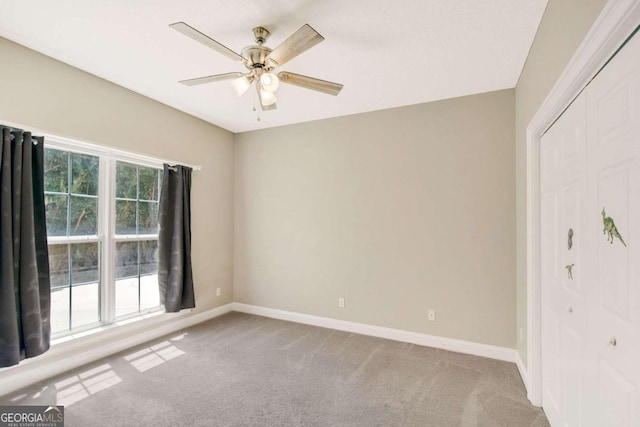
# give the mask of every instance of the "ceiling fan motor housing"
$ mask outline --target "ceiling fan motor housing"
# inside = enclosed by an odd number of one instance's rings
[[[266,58],[269,53],[271,53],[272,49],[261,45],[254,45],[252,46],[248,46],[243,49],[240,55],[246,60],[246,67],[251,70],[258,68],[262,69],[266,68]]]

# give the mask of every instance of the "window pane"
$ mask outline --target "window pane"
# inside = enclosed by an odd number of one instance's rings
[[[71,193],[78,194],[93,195],[97,195],[98,189],[98,172],[99,168],[98,157],[83,154],[71,153],[72,169],[72,182]]]
[[[161,306],[160,305],[159,291],[158,282],[158,276],[156,272],[155,274],[145,275],[140,277],[140,310],[145,310]]]
[[[138,289],[139,283],[138,246],[139,242],[121,242],[116,244],[116,287],[115,291],[116,307],[116,316],[120,316],[131,313],[138,312],[139,308],[139,296]]]
[[[70,294],[70,287],[65,287],[52,289],[51,294],[51,306],[50,311],[51,327],[52,333],[60,332],[68,330],[70,326],[69,321],[69,309],[70,302],[69,298]]]
[[[139,272],[138,267],[138,242],[118,242],[116,245],[116,278],[134,277],[138,277]]]
[[[158,268],[158,264],[157,253],[158,243],[155,239],[151,241],[144,241],[140,242],[140,273],[141,275],[153,273],[157,273]]]
[[[139,167],[139,199],[144,200],[149,200],[158,201],[158,170],[153,168]]]
[[[100,321],[99,312],[99,282],[93,282],[86,284],[78,285],[71,287],[72,297],[72,328],[98,322]]]
[[[51,287],[54,288],[64,287],[69,285],[69,269],[68,246],[67,244],[48,245],[50,275]]]
[[[135,277],[125,278],[116,280],[115,311],[116,318],[128,314],[139,312],[138,289],[139,277]]]
[[[97,209],[98,199],[95,197],[85,197],[75,196],[71,195],[70,231],[70,235],[76,236],[81,235],[97,235],[97,226],[98,222],[97,215]]]
[[[47,236],[67,236],[67,215],[68,209],[67,205],[68,195],[59,195],[45,194],[45,210],[47,229]]]
[[[139,223],[138,234],[154,234],[158,233],[158,202],[139,202]]]
[[[116,197],[120,198],[137,199],[137,168],[136,166],[121,162],[117,162],[116,169]]]
[[[69,280],[69,269],[68,244],[48,245],[50,269],[51,287],[51,305],[50,310],[51,328],[53,333],[69,330],[69,314],[70,302],[69,297],[70,293]]]
[[[157,269],[158,271],[158,265],[157,254],[158,242],[154,240],[152,241],[144,241],[140,242],[140,270],[141,274],[140,281],[140,310],[144,310],[160,306]]]
[[[63,151],[47,148],[45,148],[44,169],[44,183],[45,191],[67,193],[68,177],[68,153]]]
[[[71,274],[71,281],[73,286],[82,283],[98,282],[99,278],[99,260],[98,243],[92,243],[70,244],[71,260],[71,265],[72,269]]]
[[[128,201],[116,200],[116,234],[136,234],[136,207],[137,203],[133,201]]]
[[[72,272],[71,273],[71,279],[72,289],[71,293],[72,309],[72,328],[75,327],[99,321],[99,254],[98,243],[84,243],[80,244],[71,244],[70,247]]]

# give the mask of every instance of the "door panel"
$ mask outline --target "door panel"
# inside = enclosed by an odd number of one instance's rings
[[[559,246],[557,240],[559,226],[557,222],[558,212],[558,195],[553,192],[543,193],[541,201],[543,212],[541,226],[542,235],[541,242],[543,249],[542,275],[543,279],[543,292],[552,293],[556,285],[560,278],[560,266],[558,250]]]
[[[543,328],[545,339],[543,344],[544,352],[543,361],[544,359],[543,381],[544,385],[543,394],[543,404],[545,412],[550,421],[554,426],[553,420],[561,421],[563,418],[562,413],[563,403],[561,398],[563,394],[561,387],[562,380],[561,359],[561,345],[559,323],[557,313],[552,310],[543,308],[543,315],[544,317]]]
[[[584,240],[584,223],[581,213],[585,206],[586,142],[586,97],[582,95],[574,101],[572,108],[565,113],[541,139],[541,168],[544,172],[541,185],[541,219],[543,330],[542,350],[543,366],[543,405],[549,421],[554,425],[580,426],[583,407],[584,369],[580,362],[585,346],[583,337],[587,312],[585,304],[587,294],[582,281],[582,247]]]
[[[605,361],[601,360],[599,364],[599,374],[600,396],[598,408],[598,417],[600,426],[620,427],[628,427],[638,425],[631,423],[632,417],[632,403],[635,386],[619,372]]]
[[[598,184],[597,207],[602,206],[602,214],[614,221],[615,229],[613,233],[607,232],[603,225],[599,244],[597,245],[599,302],[600,310],[606,310],[609,315],[625,322],[629,322],[630,306],[629,293],[631,288],[629,280],[629,252],[623,241],[629,238],[628,232],[630,220],[629,215],[629,205],[630,175],[628,165],[620,166],[602,171],[598,177]]]
[[[566,242],[561,242],[565,245],[561,252],[563,261],[561,265],[565,270],[562,276],[565,291],[573,293],[573,296],[577,298],[581,296],[581,267],[578,262],[580,249],[578,242],[581,236],[577,234],[578,225],[580,220],[578,212],[580,204],[579,186],[579,182],[572,182],[563,190],[562,200],[564,205],[563,210],[563,225],[561,228],[562,232],[559,234],[566,233]],[[572,266],[570,272],[565,266]],[[569,242],[571,242],[571,249],[569,249]]]
[[[634,106],[630,94],[632,92],[631,83],[633,76],[633,72],[629,72],[624,76],[621,77],[621,81],[616,82],[616,76],[613,76],[610,68],[602,72],[610,75],[608,76],[598,76],[598,83],[609,84],[610,89],[607,93],[603,93],[595,102],[594,108],[597,110],[598,121],[594,124],[597,137],[597,145],[602,146],[619,141],[618,137],[628,131],[630,126],[632,127],[633,108]]]
[[[577,329],[571,322],[567,322],[563,327],[562,344],[565,348],[563,353],[564,357],[563,362],[564,379],[563,390],[564,396],[563,401],[566,406],[565,411],[565,424],[569,426],[577,426],[581,425],[582,407],[583,401],[582,397],[583,391],[583,373],[584,369],[580,361],[584,351],[583,342],[583,337],[578,327]]]

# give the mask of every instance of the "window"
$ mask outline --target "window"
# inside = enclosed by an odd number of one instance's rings
[[[51,316],[52,332],[57,335],[110,323],[138,313],[160,309],[157,273],[158,206],[162,172],[159,164],[152,162],[138,162],[102,153],[88,144],[85,153],[79,143],[67,147],[63,141],[45,141],[45,198],[51,279]]]
[[[99,291],[98,187],[99,166],[98,157],[45,148],[45,198],[52,292],[51,299],[51,320],[53,333],[99,322]]]
[[[116,270],[115,311],[117,316],[133,313],[159,306],[157,251],[158,208],[161,177],[161,171],[151,168],[117,161],[116,170],[116,216],[115,220],[116,240]]]

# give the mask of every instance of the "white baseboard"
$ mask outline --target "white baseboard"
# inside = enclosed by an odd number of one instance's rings
[[[172,314],[165,315],[160,324],[154,325],[140,321],[141,325],[136,323],[111,329],[107,331],[79,338],[52,346],[50,350],[42,355],[32,359],[27,359],[18,365],[0,370],[0,396],[9,394],[36,383],[135,346],[208,320],[232,311],[232,304],[227,304],[216,308],[192,315],[180,313],[176,319]],[[105,340],[103,333],[111,336]]]
[[[448,338],[389,328],[305,314],[245,304],[232,302],[232,310],[235,311],[316,326],[355,333],[425,346],[505,361],[517,364],[519,356],[516,350],[508,348]]]
[[[528,373],[527,369],[521,357],[519,352],[516,351],[516,360],[515,362],[521,377],[526,390],[528,391],[529,388]]]

